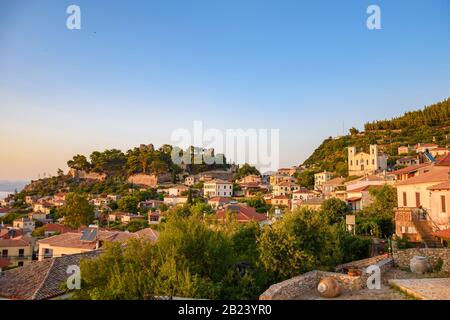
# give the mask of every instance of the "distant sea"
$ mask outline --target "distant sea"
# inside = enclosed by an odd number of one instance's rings
[[[11,192],[6,192],[0,191],[0,200],[4,199],[9,193],[13,193]]]
[[[10,181],[0,180],[0,199],[4,199],[8,194],[13,193],[14,193],[15,190],[20,191],[29,183],[26,181]]]

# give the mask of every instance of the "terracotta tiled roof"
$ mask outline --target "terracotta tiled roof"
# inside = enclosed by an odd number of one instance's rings
[[[227,203],[231,201],[231,199],[226,197],[215,197],[208,199],[208,202],[212,202]]]
[[[367,191],[371,189],[372,188],[378,189],[384,187],[381,185],[367,185],[365,186],[353,189],[347,190],[348,193],[357,192]]]
[[[297,186],[297,184],[287,181],[283,181],[279,183],[278,182],[277,186],[292,187]]]
[[[53,223],[47,223],[49,224],[44,224],[43,227],[46,232],[57,232],[61,234],[69,232],[74,232],[76,231],[64,225]]]
[[[345,181],[345,178],[341,177],[337,177],[335,178],[325,182],[324,184],[323,182],[323,186],[328,185],[343,185]]]
[[[418,143],[420,144],[416,144],[415,147],[417,148],[421,147],[419,148],[435,147],[439,147],[438,146],[437,144],[429,143]]]
[[[446,167],[450,166],[450,154],[447,154],[447,155],[443,157],[437,161],[436,166],[448,166]]]
[[[431,167],[433,165],[430,163],[421,163],[423,164],[414,165],[403,168],[389,173],[394,174],[396,175],[409,173],[414,172],[421,168],[423,168],[429,166]]]
[[[38,241],[39,244],[47,244],[56,247],[79,248],[77,249],[94,250],[96,247],[96,241],[81,241],[82,232],[68,232],[63,234],[62,234],[43,239]],[[98,233],[98,240],[101,240],[111,242],[124,242],[131,238],[135,237],[137,236],[132,233],[117,231],[109,231],[99,230]]]
[[[447,230],[442,230],[434,232],[433,235],[442,239],[450,239],[450,229],[445,229]]]
[[[25,236],[18,236],[20,237],[11,238],[3,239],[5,238],[0,239],[0,247],[26,247],[30,245],[31,245],[31,239]]]
[[[262,183],[256,182],[249,182],[245,183],[240,183],[240,186],[246,188],[259,188],[261,184]]]
[[[445,190],[450,189],[450,180],[436,185],[434,185],[433,186],[426,188],[429,190]]]
[[[326,199],[315,197],[317,198],[311,198],[304,201],[303,202],[302,204],[307,205],[321,205],[325,200]]]
[[[361,197],[353,197],[346,199],[348,202],[358,201],[361,200]]]
[[[68,277],[67,270],[68,266],[73,265],[79,265],[82,259],[90,259],[96,257],[100,251],[92,251],[84,253],[71,255],[67,255],[55,258],[47,259],[40,261],[34,261],[24,266],[6,271],[0,278],[0,297],[11,299],[34,300],[40,300],[52,298],[66,293],[61,288],[61,284],[65,283]]]
[[[18,229],[12,228],[11,229],[7,228],[1,228],[0,226],[0,238],[5,239],[9,239],[18,237],[23,235],[23,231],[22,229]]]
[[[257,213],[255,208],[247,206],[240,204],[228,204],[224,208],[217,211],[217,216],[218,220],[223,220],[227,211],[235,214],[237,223],[238,222],[263,221],[267,220],[266,215]]]
[[[154,242],[158,240],[159,236],[159,232],[150,228],[145,228],[134,233],[136,234],[138,238],[151,241]]]
[[[407,180],[398,182],[396,185],[398,186],[425,183],[437,183],[444,182],[448,180],[448,172],[450,172],[450,167],[446,167],[444,166],[440,167],[434,166],[430,168],[430,171],[411,178]]]

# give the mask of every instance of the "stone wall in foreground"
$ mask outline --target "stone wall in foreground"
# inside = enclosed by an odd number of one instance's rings
[[[394,249],[393,252],[393,257],[395,264],[401,268],[409,269],[410,264],[410,260],[415,256],[423,256],[427,257],[432,269],[437,265],[439,261],[442,261],[442,272],[450,272],[450,248],[411,248],[409,249],[402,249],[404,250]]]
[[[266,290],[260,297],[260,300],[293,300],[298,298],[311,291],[316,289],[321,279],[328,277],[332,277],[340,284],[343,293],[346,292],[356,291],[362,289],[366,286],[368,278],[371,274],[366,273],[366,268],[371,265],[378,265],[382,274],[392,268],[393,264],[393,259],[387,255],[382,255],[367,259],[356,261],[343,265],[337,267],[335,270],[342,271],[348,268],[355,268],[361,270],[361,276],[350,276],[344,273],[319,271],[315,270],[273,285]]]
[[[334,278],[341,286],[343,292],[358,290],[362,288],[363,284],[361,277],[349,276],[345,274],[321,271],[315,270],[273,285],[260,296],[259,300],[290,300],[295,299],[312,290],[315,290],[321,279],[328,277]]]

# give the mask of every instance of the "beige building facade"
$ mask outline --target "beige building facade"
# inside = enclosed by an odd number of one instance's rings
[[[357,152],[356,147],[348,147],[348,172],[349,176],[359,176],[369,174],[373,174],[387,169],[387,155],[381,152],[380,151],[378,145],[370,145],[369,149],[369,153],[363,152]]]

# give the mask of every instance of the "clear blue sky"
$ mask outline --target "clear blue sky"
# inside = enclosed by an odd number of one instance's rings
[[[37,173],[48,172],[55,173],[73,154],[114,147],[125,150],[140,143],[153,143],[157,146],[170,140],[171,132],[179,127],[192,128],[193,120],[202,120],[208,128],[279,128],[281,140],[281,166],[300,164],[328,136],[342,134],[343,122],[346,131],[351,126],[361,128],[366,121],[387,118],[450,97],[450,0],[427,1],[411,0],[379,1],[352,0],[332,1],[242,0],[80,1],[44,0],[38,1],[0,0],[0,179],[36,178]],[[71,31],[66,28],[66,7],[71,4],[80,5],[82,14],[82,29]],[[381,6],[382,30],[369,31],[366,27],[366,9],[371,3]]]

